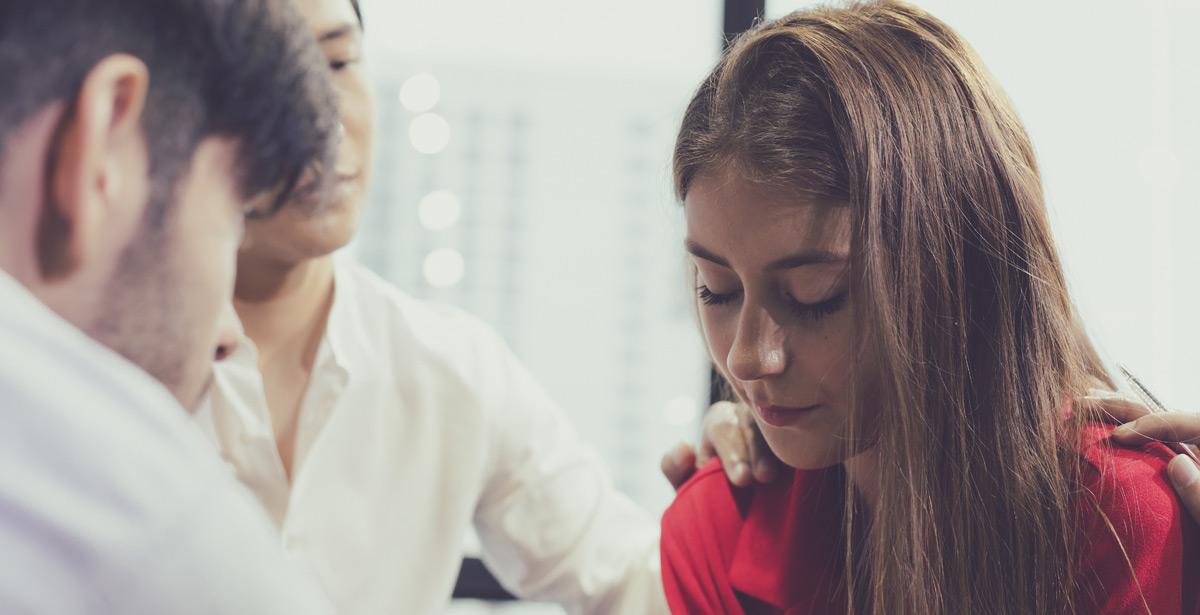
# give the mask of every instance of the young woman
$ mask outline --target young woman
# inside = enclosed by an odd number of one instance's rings
[[[1157,443],[1138,450],[1111,448],[1108,428],[1093,421],[1094,408],[1070,401],[1111,382],[1073,311],[1047,221],[1032,145],[1007,100],[965,42],[944,23],[904,3],[874,2],[801,12],[755,28],[737,41],[701,86],[685,115],[675,154],[676,188],[686,211],[689,249],[696,267],[700,321],[713,359],[754,416],[770,447],[793,471],[770,485],[737,490],[711,467],[685,486],[663,520],[662,556],[668,601],[675,613],[840,613],[905,614],[1192,613],[1197,606],[1198,563],[1184,557],[1186,543],[1195,551],[1196,528],[1182,514],[1165,476],[1169,451]]]

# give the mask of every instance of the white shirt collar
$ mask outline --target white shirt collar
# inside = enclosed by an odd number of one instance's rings
[[[82,336],[86,336],[83,332],[60,316],[43,303],[26,287],[5,271],[0,268],[0,296],[7,311],[11,314],[18,314],[23,318],[36,318],[41,324],[59,329],[68,329]]]
[[[100,342],[60,315],[40,300],[25,286],[5,271],[0,270],[0,302],[5,308],[5,315],[10,317],[11,322],[19,322],[26,327],[39,327],[51,333],[56,337],[77,344],[83,344],[112,362],[113,368],[135,374],[137,379],[165,394],[173,400],[175,399],[161,382],[155,379],[143,369],[109,347]]]

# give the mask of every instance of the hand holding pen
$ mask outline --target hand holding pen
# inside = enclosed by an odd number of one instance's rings
[[[1122,366],[1121,371],[1141,400],[1141,404],[1127,398],[1098,395],[1086,399],[1096,403],[1115,420],[1122,423],[1113,433],[1114,440],[1125,446],[1137,446],[1154,441],[1165,443],[1178,453],[1168,467],[1168,474],[1185,507],[1196,521],[1200,523],[1200,463],[1197,459],[1195,444],[1200,443],[1200,412],[1171,412],[1135,377]]]

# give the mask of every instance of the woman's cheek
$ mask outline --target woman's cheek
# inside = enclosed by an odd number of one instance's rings
[[[857,354],[854,349],[853,328],[849,310],[843,310],[834,320],[825,333],[825,338],[822,345],[824,355],[820,359],[826,370],[822,380],[826,395],[838,402],[844,402],[850,399],[856,365]]]
[[[726,360],[735,334],[731,327],[734,326],[734,319],[716,312],[730,311],[726,309],[718,310],[712,306],[698,305],[701,328],[712,359],[719,369],[723,370],[726,364]]]

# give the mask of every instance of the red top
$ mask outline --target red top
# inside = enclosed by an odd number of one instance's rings
[[[664,517],[661,551],[665,589],[672,613],[693,615],[778,614],[831,614],[845,611],[841,527],[843,488],[841,468],[783,473],[773,484],[742,489],[731,487],[716,461],[699,472],[680,491]],[[1167,447],[1155,444],[1138,449],[1111,447],[1107,442],[1112,426],[1088,428],[1084,456],[1100,471],[1085,472],[1085,481],[1122,541],[1128,562],[1101,517],[1093,513],[1087,520],[1086,573],[1097,581],[1084,592],[1081,612],[1103,615],[1146,615],[1146,605],[1154,615],[1200,615],[1200,532],[1180,506],[1166,476],[1166,466],[1173,455]]]

